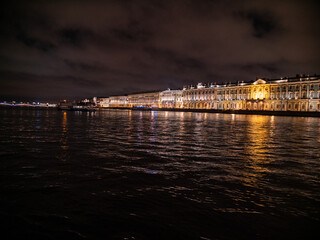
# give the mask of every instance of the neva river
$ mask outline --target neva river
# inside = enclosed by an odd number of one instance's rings
[[[12,239],[18,237],[23,239],[211,239],[319,239],[320,193],[320,118],[315,118],[170,112],[144,112],[125,110],[109,110],[90,113],[16,108],[1,108],[0,113],[0,143],[1,169],[0,195],[1,239]]]

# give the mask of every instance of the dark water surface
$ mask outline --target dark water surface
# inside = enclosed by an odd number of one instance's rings
[[[44,239],[319,239],[320,224],[320,118],[314,118],[170,112],[145,112],[121,110],[109,110],[92,113],[10,108],[0,109],[0,143],[1,169],[0,196],[1,238]]]

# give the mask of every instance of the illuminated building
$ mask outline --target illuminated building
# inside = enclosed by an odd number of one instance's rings
[[[109,98],[109,107],[112,108],[127,108],[128,106],[128,96],[112,96],[110,97]]]
[[[97,106],[103,108],[108,108],[110,103],[110,98],[97,98]]]
[[[184,108],[197,109],[217,109],[217,105],[215,105],[215,100],[217,100],[217,91],[212,86],[208,87],[207,87],[201,83],[197,83],[199,84],[195,87],[191,86],[187,88],[185,87],[184,86],[183,93],[183,106]]]
[[[149,92],[145,93],[129,94],[128,97],[128,106],[132,108],[132,107],[136,107],[155,108],[159,108],[160,106],[160,92],[156,91],[158,92]]]
[[[58,104],[58,108],[62,110],[67,110],[71,108],[74,104],[75,103],[70,101],[64,100],[63,100]]]
[[[160,107],[163,108],[179,108],[183,107],[183,102],[182,97],[183,91],[181,90],[172,90],[168,89],[160,93]]]
[[[206,109],[229,110],[240,110],[293,111],[320,111],[320,88],[319,90],[320,81],[319,76],[307,77],[309,76],[301,76],[294,78],[289,78],[266,81],[262,79],[259,79],[252,83],[244,83],[220,85],[213,85],[205,86],[200,83],[195,87],[184,88],[183,95],[183,104],[184,108],[193,109]]]
[[[136,108],[134,107],[151,108],[168,108],[201,109],[208,109],[224,111],[234,110],[267,111],[306,111],[311,112],[320,111],[320,80],[319,76],[304,76],[298,75],[295,77],[269,80],[259,79],[253,82],[249,83],[226,84],[222,85],[212,84],[206,84],[199,83],[195,86],[184,87],[183,90],[167,90],[160,92],[153,92],[130,94],[127,96],[114,96],[99,102],[106,101],[100,105],[105,106],[123,108],[123,107]]]

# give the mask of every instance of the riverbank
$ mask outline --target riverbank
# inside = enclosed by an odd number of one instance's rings
[[[191,112],[212,113],[233,114],[258,115],[265,115],[284,116],[288,116],[309,117],[320,117],[320,112],[311,112],[289,111],[272,111],[250,110],[228,110],[206,109],[201,109],[171,108],[120,108],[115,107],[111,108],[102,108],[105,109],[123,109],[137,111],[163,111],[184,112]]]
[[[255,115],[284,116],[307,117],[320,117],[320,112],[311,112],[289,111],[271,111],[249,110],[228,110],[206,109],[190,109],[182,108],[184,109],[178,108],[130,108],[126,107],[126,108],[113,107],[111,108],[98,108],[97,110],[119,109],[121,110],[144,111],[160,111],[183,112],[187,112],[210,113],[233,114]],[[0,108],[12,108],[35,109],[55,109],[60,110],[56,107],[38,106],[17,106],[0,105]]]
[[[56,106],[52,106],[38,105],[0,105],[0,109],[12,108],[23,109],[57,109],[57,107]]]

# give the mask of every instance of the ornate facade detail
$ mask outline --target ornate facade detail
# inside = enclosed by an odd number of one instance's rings
[[[122,107],[171,108],[198,109],[232,110],[287,111],[307,111],[311,112],[320,111],[320,80],[319,76],[298,76],[294,78],[289,78],[272,80],[268,80],[259,79],[251,83],[243,83],[221,85],[205,84],[200,83],[195,87],[191,86],[182,88],[184,90],[167,90],[160,92],[152,92],[135,94],[131,94],[127,96],[118,96],[110,97],[109,100],[105,99],[103,101],[111,107]]]
[[[128,106],[131,108],[135,107],[154,108],[159,108],[161,104],[160,103],[160,92],[149,92],[145,93],[141,93],[133,94],[128,95]]]
[[[182,108],[183,106],[183,91],[181,90],[172,90],[168,89],[160,93],[160,107],[163,108]]]

